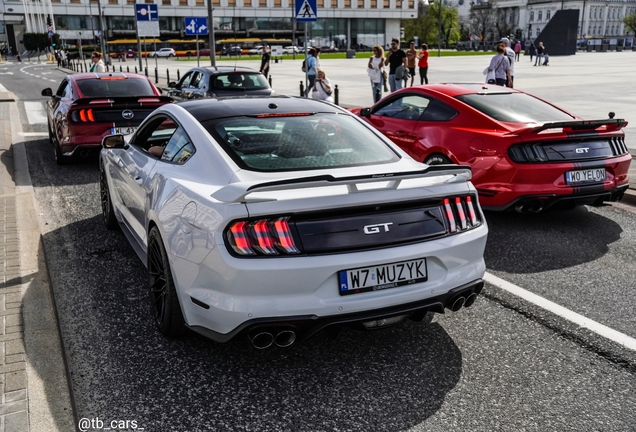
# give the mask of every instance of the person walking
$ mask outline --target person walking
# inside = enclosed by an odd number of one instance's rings
[[[522,49],[522,47],[520,41],[518,40],[515,45],[514,48],[515,55],[516,61],[520,61],[520,53]]]
[[[429,55],[428,48],[427,44],[423,43],[421,47],[421,50],[417,56],[418,60],[418,65],[420,77],[421,85],[425,83],[428,84],[427,72],[428,70],[428,59]]]
[[[407,66],[409,70],[411,79],[410,86],[413,86],[415,77],[415,71],[417,52],[415,45],[415,41],[411,41],[409,48],[406,53],[407,57]]]
[[[506,86],[512,88],[514,84],[514,79],[515,57],[515,53],[510,47],[510,40],[507,38],[503,38],[498,42],[503,45],[505,50],[504,54],[507,58],[510,64],[510,75],[511,79],[510,81],[510,85],[507,84]]]
[[[497,54],[492,57],[488,70],[489,73],[494,71],[495,75],[495,84],[501,86],[505,86],[507,82],[509,87],[512,87],[512,82],[510,72],[510,63],[505,55],[505,49],[504,45],[500,43],[497,47]]]
[[[91,55],[91,60],[93,63],[91,67],[90,68],[89,72],[97,72],[95,73],[105,72],[105,65],[103,61],[102,60],[102,55],[100,52],[94,51]]]
[[[528,50],[528,52],[530,56],[530,60],[532,63],[533,58],[536,54],[536,47],[533,42],[532,42]]]
[[[262,55],[261,62],[260,71],[265,77],[266,78],[268,77],[270,61],[270,57],[271,57],[268,46],[265,44],[263,44],[262,49]]]
[[[322,69],[317,69],[316,79],[314,81],[314,85],[312,89],[312,98],[318,100],[322,100],[327,101],[333,103],[333,91],[331,87],[330,81],[327,77],[325,73]]]
[[[310,91],[314,86],[314,82],[316,78],[317,64],[316,53],[316,49],[312,47],[309,50],[305,64],[306,64],[308,83],[307,89],[305,91],[305,97],[307,97]]]
[[[378,102],[381,98],[382,94],[384,63],[384,49],[379,45],[375,45],[372,49],[374,55],[370,57],[368,64],[367,72],[370,78],[373,98],[374,103]]]
[[[399,67],[406,68],[406,54],[399,47],[399,39],[393,38],[391,44],[391,48],[387,54],[384,64],[385,66],[389,66],[389,81],[390,91],[393,92],[402,88],[402,75],[396,76],[396,72]]]
[[[536,55],[535,62],[534,66],[540,65],[541,65],[541,63],[544,51],[545,51],[545,46],[544,48],[543,42],[539,42],[539,44],[536,49],[537,53]]]

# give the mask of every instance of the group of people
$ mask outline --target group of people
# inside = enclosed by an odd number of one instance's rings
[[[382,98],[382,91],[389,92],[393,92],[403,87],[408,85],[408,80],[410,77],[410,86],[414,86],[416,64],[419,69],[420,79],[420,84],[428,83],[427,73],[428,71],[428,48],[426,44],[422,44],[419,53],[415,47],[415,41],[410,41],[409,48],[405,53],[400,47],[400,43],[398,39],[392,39],[391,46],[386,55],[382,46],[376,45],[372,47],[373,54],[368,61],[367,70],[370,79],[374,103],[378,101]],[[390,68],[387,74],[385,67]]]
[[[305,96],[308,96],[310,91],[311,91],[313,99],[324,100],[330,102],[334,102],[332,85],[324,70],[320,68],[319,56],[320,54],[320,48],[313,47],[308,50],[308,54],[303,64],[303,70],[307,72],[308,85],[305,91]]]
[[[528,52],[530,56],[530,61],[532,62],[534,56],[535,58],[535,62],[534,66],[549,66],[549,56],[543,44],[543,42],[539,42],[538,46],[535,46],[533,42],[529,48]]]

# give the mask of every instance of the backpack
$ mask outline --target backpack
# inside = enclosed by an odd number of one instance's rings
[[[303,72],[307,72],[307,69],[306,60],[303,60],[302,64],[301,69]]]

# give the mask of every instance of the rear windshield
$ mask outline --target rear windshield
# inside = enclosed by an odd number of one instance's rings
[[[77,84],[81,93],[85,97],[105,97],[136,96],[153,96],[155,94],[149,82],[145,79],[102,80],[100,79],[85,79],[83,80],[77,80]]]
[[[204,121],[203,125],[221,144],[228,154],[244,169],[275,172],[280,171],[323,169],[387,163],[399,160],[398,155],[381,139],[369,129],[350,116],[333,114],[316,114],[308,116],[273,117],[258,118],[252,117],[238,117]]]
[[[457,99],[465,103],[498,121],[508,122],[531,123],[541,123],[549,121],[564,121],[571,120],[574,118],[563,111],[532,96],[522,93],[496,93],[492,94],[473,94],[458,96]]]
[[[250,73],[230,73],[228,74],[215,75],[211,76],[211,86],[213,89],[234,91],[269,89],[270,87],[266,78],[262,74]]]

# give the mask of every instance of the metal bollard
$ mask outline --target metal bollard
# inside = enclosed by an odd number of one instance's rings
[[[269,75],[268,80],[270,87],[272,86],[272,77],[273,76]]]
[[[122,66],[120,64],[120,72],[123,72]]]
[[[155,68],[155,82],[157,85],[159,81],[159,77],[158,70],[159,69]]]
[[[300,81],[300,97],[304,97],[304,85],[303,81]]]
[[[181,70],[177,69],[177,81],[180,81],[180,71]]]
[[[128,65],[127,68],[127,72],[130,72],[130,69]]]
[[[144,67],[144,73],[147,78],[148,76],[148,71],[147,67]]]
[[[168,85],[170,82],[170,80],[169,69],[166,70],[167,80]]]
[[[339,105],[339,89],[337,84],[336,83],[334,90],[334,103],[337,105]]]

